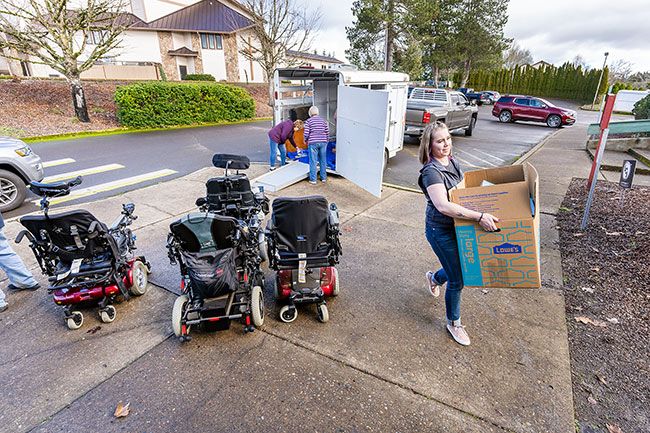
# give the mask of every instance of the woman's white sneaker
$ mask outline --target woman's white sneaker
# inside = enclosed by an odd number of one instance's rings
[[[428,290],[432,296],[437,298],[440,294],[441,285],[436,282],[434,277],[434,273],[430,271],[429,270],[426,274]]]
[[[466,331],[465,332],[465,327],[460,324],[460,321],[448,321],[447,325],[447,329],[450,333],[454,340],[458,343],[464,346],[470,346],[470,339]]]

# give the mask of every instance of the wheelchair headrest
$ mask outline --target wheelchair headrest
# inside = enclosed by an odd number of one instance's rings
[[[41,197],[58,197],[68,195],[70,192],[70,188],[78,185],[82,183],[82,177],[79,176],[74,179],[66,182],[64,181],[48,183],[44,183],[33,181],[29,183],[29,188],[32,192]]]
[[[237,170],[244,170],[250,168],[250,161],[248,157],[242,155],[226,154],[215,154],[212,159],[213,165],[218,168],[225,168]]]

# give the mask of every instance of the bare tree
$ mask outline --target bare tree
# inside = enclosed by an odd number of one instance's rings
[[[632,74],[632,63],[623,59],[620,59],[612,63],[609,67],[609,78],[610,82],[617,82],[619,81],[626,82]]]
[[[90,122],[83,87],[80,77],[81,73],[91,68],[95,62],[120,46],[120,34],[131,24],[121,11],[125,10],[128,0],[87,0],[74,10],[68,9],[69,0],[0,0],[0,34],[5,34],[0,39],[0,50],[10,59],[46,65],[63,75],[71,87],[72,96],[76,117],[83,122]]]
[[[530,64],[533,62],[533,58],[531,54],[530,50],[520,47],[517,42],[513,42],[509,48],[504,52],[503,57],[504,66],[509,69],[519,66]]]
[[[574,58],[571,63],[572,63],[575,68],[580,67],[585,71],[589,69],[589,65],[587,64],[585,60],[582,56],[578,54]]]
[[[254,37],[249,39],[244,34],[240,35],[241,46],[240,53],[247,59],[259,63],[264,71],[266,78],[269,83],[269,105],[273,106],[273,92],[272,87],[273,71],[282,63],[292,63],[287,57],[287,51],[309,51],[314,35],[318,31],[322,15],[318,8],[309,13],[306,7],[293,0],[243,0],[242,4],[248,9],[252,16],[253,24],[251,31]]]

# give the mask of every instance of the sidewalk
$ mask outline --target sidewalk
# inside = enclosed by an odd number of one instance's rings
[[[303,308],[293,324],[281,324],[272,294],[272,273],[268,272],[265,290],[267,313],[264,329],[245,336],[237,322],[228,331],[215,334],[195,334],[192,341],[183,345],[171,336],[171,306],[178,291],[178,269],[169,265],[164,246],[170,221],[194,209],[194,199],[204,194],[204,181],[220,171],[211,167],[182,178],[83,206],[103,220],[110,221],[119,211],[121,202],[134,201],[139,218],[135,223],[139,252],[152,261],[151,287],[145,296],[117,306],[118,318],[113,324],[101,324],[92,310],[83,311],[87,321],[79,331],[67,331],[60,311],[43,292],[7,294],[10,309],[0,315],[0,381],[3,385],[0,416],[0,431],[205,431],[282,431],[573,432],[573,406],[561,268],[554,217],[571,177],[588,175],[589,161],[583,149],[585,132],[576,126],[560,130],[527,158],[539,171],[542,208],[542,289],[465,289],[463,297],[463,319],[472,338],[472,347],[460,347],[446,334],[443,297],[433,300],[424,288],[423,274],[437,263],[423,235],[424,198],[419,194],[387,187],[378,200],[341,178],[330,178],[327,184],[313,187],[304,181],[282,192],[283,196],[322,193],[341,208],[343,254],[340,265],[341,295],[330,302],[330,323],[320,324],[311,309]],[[120,420],[111,415],[119,401],[131,403],[131,415]],[[15,248],[33,269],[36,264],[25,242]],[[14,220],[5,227],[8,238],[15,237],[20,228]],[[254,165],[248,173],[252,179],[266,168]],[[45,282],[37,268],[33,270],[41,283]]]

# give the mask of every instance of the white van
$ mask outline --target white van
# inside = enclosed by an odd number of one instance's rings
[[[614,106],[614,111],[628,112],[632,112],[634,107],[635,103],[644,98],[649,94],[650,94],[650,90],[641,91],[637,90],[619,90],[616,95]]]
[[[299,119],[307,120],[309,108],[313,105],[319,107],[320,115],[329,123],[330,139],[336,142],[336,173],[345,177],[362,188],[379,197],[381,193],[383,170],[389,159],[402,149],[409,75],[401,73],[377,71],[360,71],[349,68],[329,69],[285,68],[274,71],[274,125],[289,118],[290,109],[296,110]],[[259,177],[255,183],[270,191],[276,191],[308,177],[308,164],[296,162]]]

